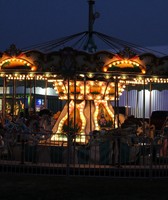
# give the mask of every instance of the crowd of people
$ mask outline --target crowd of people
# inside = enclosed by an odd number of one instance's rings
[[[19,116],[15,117],[11,116],[13,115],[8,114],[4,120],[1,116],[0,121],[0,146],[1,150],[6,144],[7,148],[10,148],[19,142],[23,140],[31,142],[35,144],[36,144],[42,140],[46,140],[51,137],[52,131],[52,125],[51,121],[52,117],[52,113],[47,109],[40,110],[37,114],[31,111],[29,113],[27,109],[26,108],[25,112],[20,112]]]

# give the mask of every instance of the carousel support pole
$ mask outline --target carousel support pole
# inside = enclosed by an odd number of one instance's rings
[[[89,103],[90,108],[89,106],[90,112],[90,132],[92,132],[92,100],[89,101],[90,105]]]
[[[36,74],[34,77],[34,108],[33,111],[34,109],[34,114],[36,114]],[[35,144],[33,150],[34,151],[33,154],[33,162],[36,163],[37,158],[36,154],[37,156],[37,144]]]
[[[84,76],[84,100],[86,100],[86,76]]]
[[[24,111],[25,113],[26,105],[26,95],[27,83],[27,79],[25,74],[24,85]]]
[[[33,104],[34,115],[36,112],[36,74],[34,77],[34,106]]]
[[[116,123],[115,125],[116,120],[117,106],[117,79],[115,76],[115,89],[114,102],[114,128],[116,127]]]
[[[150,80],[150,95],[149,99],[150,97],[149,102],[149,136],[152,140],[151,139],[150,154],[150,158],[149,156],[150,160],[150,176],[152,179],[152,175],[153,161],[155,155],[156,157],[156,151],[154,147],[154,139],[153,141],[154,137],[154,134],[151,133],[151,127],[150,129],[151,125],[151,119],[150,121],[152,102],[152,84]]]
[[[146,137],[145,128],[145,76],[143,82],[144,82],[143,85],[143,132]]]
[[[117,108],[116,112],[117,116],[117,127],[119,127],[119,98],[118,85],[118,79],[117,77],[117,81],[116,85],[117,85],[116,89],[117,89],[116,93],[117,95],[116,94],[117,98]]]
[[[118,125],[119,114],[118,99],[119,95],[118,97],[118,78],[116,75],[115,82],[115,112],[114,121],[115,119],[114,124],[114,129],[115,127],[116,116],[118,118],[117,121],[117,127],[119,124]],[[120,136],[116,138],[116,142],[118,145],[118,167],[120,167],[121,161],[121,136]]]
[[[94,14],[93,11],[93,7],[95,3],[95,0],[88,0],[89,6],[89,14],[88,29],[88,39],[86,45],[84,47],[85,51],[86,49],[90,52],[95,52],[97,48],[93,39],[93,27],[95,19],[99,17],[99,16],[99,13],[98,13]],[[97,16],[96,14],[97,14],[98,14]]]
[[[13,87],[12,100],[12,112],[11,110],[12,116],[12,120],[14,120],[14,116],[16,111],[15,108],[16,110],[15,106],[16,102],[16,81],[17,80],[13,79]]]
[[[86,94],[86,74],[84,77],[84,101],[86,102],[87,99]],[[90,122],[90,128],[89,126],[90,130],[89,132],[93,131],[92,130],[92,123],[91,118],[92,120],[91,115],[91,101],[89,101],[90,111],[89,110],[90,115],[90,119],[89,124]],[[88,101],[87,100],[87,102],[88,102]],[[87,135],[87,137],[88,137],[88,136]],[[88,139],[87,140],[88,142]]]
[[[138,118],[139,112],[138,113],[139,109],[138,107],[139,99],[139,92],[140,91],[136,90],[136,118]]]
[[[92,101],[90,99],[89,101],[89,112],[90,118],[89,116],[90,122],[89,120],[90,126],[90,132],[92,132],[92,113],[91,108],[92,110],[92,104],[91,106]],[[87,100],[86,93],[86,75],[84,78],[84,100],[86,101]]]
[[[6,78],[5,76],[3,79],[3,92],[2,105],[2,113],[3,125],[5,123],[6,113],[6,92],[7,86],[6,88],[7,83]]]
[[[93,37],[92,36],[93,28],[94,20],[93,5],[95,4],[95,0],[90,0],[88,1],[89,5],[89,20],[88,24],[89,36]]]
[[[48,81],[46,79],[45,84],[45,96],[44,103],[44,107],[47,108],[47,93]]]
[[[76,77],[75,75],[74,84],[74,134],[76,135],[77,134],[76,129],[76,105],[77,101],[76,94]]]
[[[146,136],[145,125],[145,78],[144,76],[143,83],[143,153],[142,151],[143,155],[143,165],[145,161],[145,152],[144,145]]]
[[[29,94],[30,102],[28,106],[28,110],[30,111],[31,110],[32,102],[32,81],[30,79],[30,93]]]
[[[67,94],[68,96],[67,100],[68,100],[67,104],[68,102],[67,108],[67,112],[68,116],[67,121],[68,119],[68,125],[67,140],[67,162],[66,173],[68,177],[69,175],[70,171],[69,173],[70,161],[70,147],[71,149],[70,142],[71,137],[70,139],[71,135],[70,137],[70,112],[69,108],[70,110],[70,104],[69,106],[70,102],[70,79],[68,76],[68,92]]]
[[[25,145],[24,134],[23,132],[23,136],[21,140],[21,164],[24,164],[25,158]],[[27,79],[25,74],[24,87],[24,113],[25,115],[26,107],[26,95],[27,83]]]
[[[76,119],[77,105],[76,107],[77,102],[77,98],[76,94],[77,96],[76,91],[77,93],[76,84],[76,76],[75,74],[74,81],[74,126],[73,124],[74,128],[74,133],[72,133],[72,140],[71,145],[74,144],[73,149],[73,163],[75,163],[75,149],[76,141],[76,137],[78,133],[77,132],[77,123]]]
[[[114,128],[115,128],[115,116],[116,116],[116,84],[115,84],[115,92],[114,92]],[[116,83],[116,82],[115,82]]]
[[[129,112],[128,107],[128,103],[129,99],[128,98],[128,94],[129,86],[127,84],[126,91],[126,116],[128,119]]]
[[[149,103],[149,128],[151,124],[150,115],[151,117],[152,104],[152,84],[150,80],[150,90]]]

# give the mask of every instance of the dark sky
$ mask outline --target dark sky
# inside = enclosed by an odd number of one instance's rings
[[[66,36],[83,31],[88,29],[88,0],[0,0],[0,51],[7,49],[13,42],[19,48],[23,48],[34,44],[41,43]],[[105,33],[106,34],[129,42],[143,46],[153,46],[168,45],[168,0],[95,0],[95,4],[94,11],[100,12],[100,17],[95,21],[94,30]]]

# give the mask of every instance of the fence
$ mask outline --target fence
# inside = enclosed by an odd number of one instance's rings
[[[114,129],[103,134],[97,133],[97,135],[88,135],[85,144],[84,142],[76,141],[77,135],[70,135],[67,137],[67,141],[52,141],[44,135],[39,133],[33,133],[28,137],[23,136],[23,134],[18,135],[14,140],[9,137],[5,138],[1,138],[0,153],[0,172],[3,173],[37,174],[46,175],[57,175],[80,176],[99,176],[121,178],[155,178],[157,177],[168,178],[168,168],[167,145],[167,137],[157,134],[153,140],[152,140],[145,136],[138,136],[128,129]]]

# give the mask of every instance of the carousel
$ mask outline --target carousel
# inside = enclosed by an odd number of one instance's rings
[[[52,88],[60,101],[65,102],[63,109],[52,115],[55,119],[54,123],[49,125],[44,120],[40,122],[43,129],[37,130],[40,132],[51,132],[47,138],[49,142],[60,141],[68,141],[67,135],[75,135],[75,141],[81,143],[87,143],[89,133],[95,130],[100,131],[109,131],[113,129],[121,127],[121,125],[128,116],[128,101],[126,106],[125,104],[126,111],[124,115],[119,112],[119,101],[122,94],[130,88],[136,88],[141,87],[143,91],[150,86],[150,91],[158,84],[166,86],[168,81],[168,56],[162,56],[157,54],[160,52],[155,52],[106,35],[99,32],[93,31],[93,24],[98,15],[93,11],[94,1],[89,1],[89,22],[88,31],[76,34],[53,41],[33,46],[23,50],[17,49],[15,45],[11,45],[9,49],[0,53],[0,68],[1,90],[1,113],[2,123],[6,123],[9,116],[14,120],[19,117],[20,112],[35,114],[37,110],[36,106],[37,88],[43,85],[44,89],[43,100],[43,109],[47,109],[47,105],[48,87]],[[109,50],[101,50],[97,51],[95,37],[106,43]],[[145,106],[146,102],[145,93],[143,92],[143,114],[145,111]],[[82,50],[78,48],[79,43],[86,42]],[[62,44],[68,46],[61,48]],[[148,112],[153,112],[150,108]],[[10,96],[11,102],[8,101]]]

